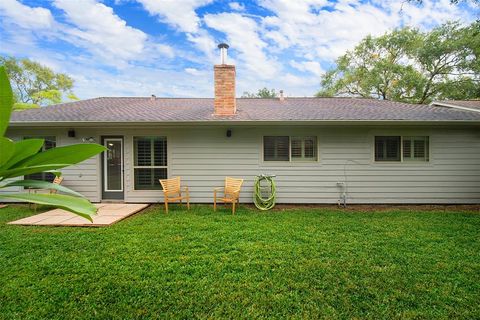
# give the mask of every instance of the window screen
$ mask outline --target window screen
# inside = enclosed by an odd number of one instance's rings
[[[264,136],[264,161],[289,161],[289,136]]]
[[[158,179],[167,179],[167,142],[166,137],[134,137],[134,186],[135,190],[157,190],[162,189]]]
[[[400,136],[375,136],[375,161],[401,161],[400,147],[400,143],[401,139]]]

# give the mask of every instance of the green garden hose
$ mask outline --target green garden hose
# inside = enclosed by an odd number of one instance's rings
[[[272,209],[275,205],[276,199],[276,187],[274,179],[275,175],[265,175],[263,174],[256,177],[254,185],[254,203],[257,208],[264,211]],[[262,187],[262,182],[268,183]]]

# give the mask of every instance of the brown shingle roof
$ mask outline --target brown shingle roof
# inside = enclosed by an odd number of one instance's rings
[[[60,122],[174,122],[229,120],[234,121],[317,121],[321,120],[354,121],[360,120],[373,121],[480,121],[480,113],[472,111],[425,105],[418,105],[370,99],[350,98],[286,98],[284,102],[277,99],[257,99],[243,98],[237,99],[237,114],[233,116],[213,116],[213,98],[157,98],[153,101],[149,98],[101,97],[85,100],[18,112],[13,113],[11,123]]]

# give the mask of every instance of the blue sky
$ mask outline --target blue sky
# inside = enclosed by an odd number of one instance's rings
[[[468,2],[453,7],[448,0],[426,1],[421,6],[398,0],[376,0],[366,1],[344,0],[269,0],[235,1],[190,0],[0,0],[0,54],[34,59],[58,71],[67,73],[75,79],[75,93],[81,98],[101,96],[148,96],[152,94],[169,97],[213,97],[213,65],[220,60],[216,44],[226,42],[230,45],[229,62],[237,66],[237,95],[264,87],[283,89],[288,96],[311,96],[318,90],[321,75],[334,65],[335,58],[351,48],[368,34],[379,35],[395,28],[408,25],[427,30],[446,21],[455,20],[467,23],[475,19],[478,8]]]

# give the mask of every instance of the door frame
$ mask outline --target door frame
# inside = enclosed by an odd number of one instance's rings
[[[124,160],[125,162],[124,153],[124,136],[101,136],[101,141],[102,145],[106,147],[106,141],[120,141],[121,149],[121,190],[106,190],[107,182],[107,172],[106,168],[107,160],[107,152],[102,152],[101,167],[102,171],[101,178],[102,181],[101,186],[101,196],[102,200],[124,200],[125,193],[125,189],[124,168],[125,167]]]

